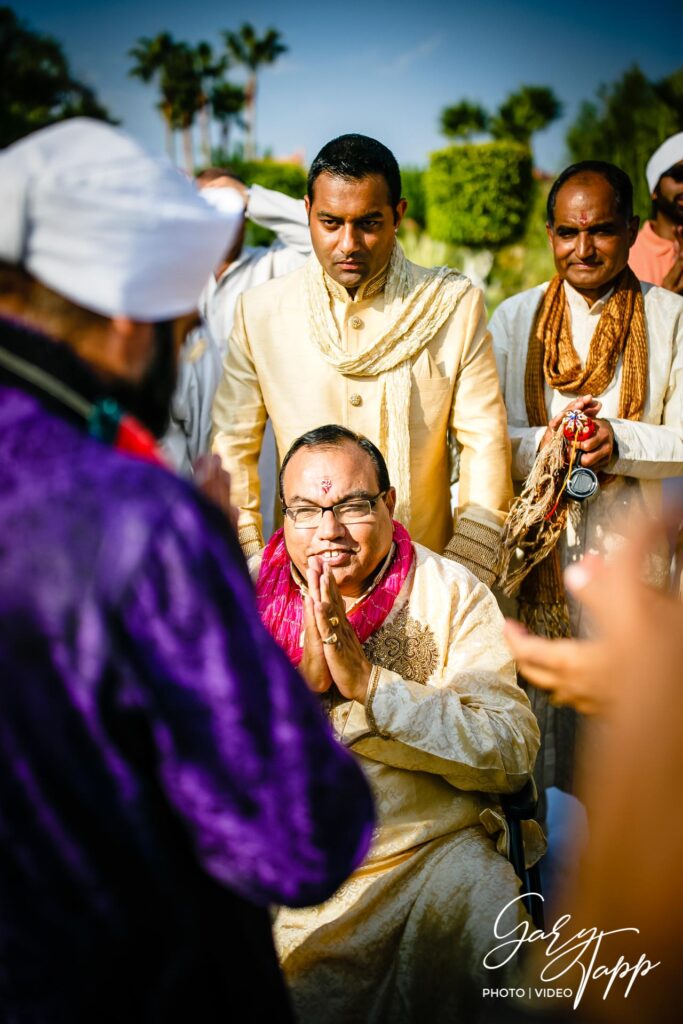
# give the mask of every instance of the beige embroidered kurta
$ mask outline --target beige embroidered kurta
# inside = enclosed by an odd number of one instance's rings
[[[493,923],[501,908],[518,894],[518,879],[486,830],[496,831],[493,794],[520,788],[531,772],[539,740],[538,728],[523,691],[516,684],[513,664],[502,636],[502,618],[490,591],[464,568],[416,545],[416,562],[385,624],[366,644],[367,657],[374,665],[367,706],[338,697],[329,711],[336,735],[359,756],[375,795],[379,823],[368,859],[331,900],[315,908],[280,910],[275,923],[276,944],[301,1024],[342,1024],[428,1020],[432,1024],[467,1019],[471,1001],[483,987],[500,984],[500,971],[489,977],[480,960],[493,945]]]
[[[214,407],[214,449],[231,475],[233,499],[240,509],[240,539],[248,555],[262,546],[257,463],[266,417],[271,417],[280,458],[299,434],[326,423],[338,423],[381,443],[382,377],[342,375],[327,363],[310,339],[303,268],[244,294],[238,302],[233,331]],[[454,524],[450,501],[449,430],[453,431],[462,449],[460,459],[459,511],[471,521],[500,525],[510,500],[509,451],[504,410],[480,291],[472,287],[462,298],[451,317],[413,361],[409,419],[411,449],[411,506],[408,527],[414,538],[434,550],[442,551],[453,534]],[[351,354],[362,350],[385,328],[384,291],[366,299],[362,287],[352,300],[346,291],[328,278],[332,309],[343,342]],[[418,277],[428,272],[413,264],[412,270]]]
[[[558,547],[563,568],[594,552],[609,557],[619,553],[633,513],[656,517],[662,510],[662,480],[683,474],[683,299],[664,289],[642,284],[648,340],[648,379],[644,412],[639,422],[619,419],[619,402],[622,374],[622,360],[607,390],[597,397],[602,403],[601,417],[610,420],[619,451],[606,470],[617,477],[601,489],[594,501],[575,507]],[[490,319],[494,348],[507,410],[513,457],[513,478],[518,491],[532,468],[545,427],[529,427],[526,411],[524,385],[528,340],[537,309],[547,284],[505,300]],[[537,767],[538,782],[570,789],[574,754],[574,712],[549,706],[545,693],[531,688],[530,694],[544,734],[544,748]],[[564,282],[575,348],[584,366],[591,341],[609,294],[589,307],[581,294]],[[648,574],[655,585],[666,586],[669,576],[670,554],[664,549],[652,559]],[[590,631],[583,607],[567,593],[573,635],[584,636]],[[548,417],[558,415],[574,397],[544,386]]]
[[[662,479],[683,475],[683,298],[663,289],[642,283],[648,340],[648,376],[645,406],[641,421],[619,420],[619,402],[622,374],[621,359],[613,380],[603,394],[596,396],[602,403],[601,417],[610,420],[618,446],[618,455],[606,469],[617,478],[602,488],[595,500],[577,507],[559,546],[563,567],[591,552],[610,556],[622,546],[629,518],[635,511],[657,516],[662,506]],[[529,427],[524,396],[524,380],[529,334],[545,285],[506,300],[490,320],[497,362],[508,415],[513,454],[513,480],[523,482],[532,467],[545,427]],[[589,307],[582,296],[565,282],[574,346],[584,366],[590,343],[609,294]],[[554,391],[546,385],[545,394],[549,417],[556,416],[575,396]],[[651,566],[652,581],[663,586],[667,584],[670,559],[665,551]],[[569,596],[574,635],[584,635],[586,631],[582,609]]]

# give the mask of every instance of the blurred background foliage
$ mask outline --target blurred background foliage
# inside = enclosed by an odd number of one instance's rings
[[[549,86],[523,83],[492,111],[465,97],[441,110],[438,124],[449,145],[425,157],[424,167],[403,167],[403,191],[410,205],[400,236],[410,258],[424,265],[449,264],[462,269],[485,288],[489,310],[506,297],[551,277],[553,266],[545,233],[545,203],[551,176],[533,168],[533,136],[562,115],[562,103]],[[257,183],[300,198],[305,193],[306,173],[302,160],[264,158],[257,139],[256,104],[260,71],[278,60],[288,49],[278,29],[269,27],[261,35],[246,21],[236,30],[222,30],[220,47],[176,39],[167,30],[131,42],[129,74],[156,89],[156,107],[165,125],[167,154],[176,161],[178,138],[182,144],[183,163],[188,174],[206,165],[228,166],[248,184]],[[584,159],[606,159],[625,168],[634,184],[637,213],[644,219],[651,212],[644,167],[655,148],[668,136],[683,129],[683,67],[659,81],[652,81],[634,64],[616,82],[602,84],[595,97],[586,97],[567,132],[564,164]],[[85,115],[115,122],[115,115],[101,103],[92,87],[75,77],[58,39],[34,30],[6,5],[0,8],[0,149],[32,131],[69,117]],[[250,244],[268,244],[273,236],[251,224]],[[233,70],[240,72],[241,81],[232,80]]]
[[[519,239],[524,232],[530,205],[532,174],[532,155],[527,145],[513,141],[495,141],[479,144],[469,143],[449,147],[431,154],[430,164],[425,176],[426,208],[426,229],[434,240],[472,247],[497,247]]]
[[[0,7],[0,149],[34,131],[69,117],[84,116],[113,121],[109,113],[96,97],[94,90],[74,77],[68,61],[59,42],[49,35],[34,32],[20,21],[10,7]]]
[[[683,67],[659,82],[649,82],[638,66],[632,66],[616,83],[602,86],[595,101],[582,102],[576,119],[570,127],[566,139],[569,154],[572,160],[601,159],[615,163],[626,171],[633,180],[635,211],[642,219],[649,217],[651,206],[650,196],[645,178],[645,167],[654,150],[669,136],[683,130]]]
[[[228,154],[222,150],[215,150],[213,154],[213,166],[227,168],[249,186],[256,184],[296,198],[302,198],[306,192],[307,172],[301,164],[282,162],[271,159],[255,160],[245,160],[241,150],[237,149]],[[272,232],[253,223],[247,222],[246,245],[269,245],[276,238]]]

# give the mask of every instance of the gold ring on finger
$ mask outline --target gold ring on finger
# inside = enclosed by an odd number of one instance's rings
[[[337,616],[333,615],[328,618],[329,625],[332,627],[336,627],[339,623],[339,619]]]

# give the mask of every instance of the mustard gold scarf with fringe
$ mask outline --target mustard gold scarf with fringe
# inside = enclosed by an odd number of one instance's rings
[[[628,265],[617,279],[614,290],[600,316],[584,368],[574,347],[564,285],[558,275],[551,281],[539,306],[529,340],[525,377],[525,399],[529,426],[545,426],[548,422],[544,388],[545,383],[569,397],[588,394],[597,397],[607,388],[614,377],[620,358],[622,365],[619,418],[640,420],[645,404],[648,368],[647,336],[643,296],[639,281]],[[569,618],[556,545],[567,523],[571,500],[563,496],[556,502],[566,468],[560,425],[558,438],[539,453],[521,495],[514,502],[504,529],[501,570],[501,583],[506,594],[512,594],[520,583],[519,618],[534,632],[548,636],[569,636]],[[522,552],[522,562],[512,567],[514,554]]]

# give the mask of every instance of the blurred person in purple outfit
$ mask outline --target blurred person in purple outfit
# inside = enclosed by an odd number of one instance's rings
[[[5,1024],[86,1024],[292,1020],[272,945],[268,904],[302,906],[326,899],[362,859],[369,842],[373,807],[359,767],[334,740],[305,684],[260,624],[240,547],[220,508],[157,463],[149,433],[122,411],[132,412],[158,436],[164,429],[181,324],[226,241],[226,222],[167,163],[153,159],[119,130],[79,119],[37,133],[0,154],[0,584],[0,1019]]]

